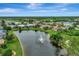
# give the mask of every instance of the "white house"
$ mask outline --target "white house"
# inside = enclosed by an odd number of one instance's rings
[[[19,25],[17,26],[19,27],[25,27],[25,25],[21,24]]]
[[[37,24],[28,24],[24,26],[31,27],[32,27],[36,25]]]

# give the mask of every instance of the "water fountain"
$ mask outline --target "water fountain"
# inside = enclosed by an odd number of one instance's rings
[[[44,42],[42,35],[41,37],[40,35],[39,42],[43,44]]]

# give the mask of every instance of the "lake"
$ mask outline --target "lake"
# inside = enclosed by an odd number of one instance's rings
[[[33,31],[29,30],[31,31],[22,31],[20,34],[19,31],[16,31],[15,33],[16,35],[19,39],[22,44],[23,49],[25,57],[26,56],[52,56],[56,55],[56,50],[58,49],[54,46],[52,46],[52,44],[50,42],[48,34],[47,34],[43,32],[37,31],[38,32]],[[42,39],[43,43],[40,42],[40,39]]]

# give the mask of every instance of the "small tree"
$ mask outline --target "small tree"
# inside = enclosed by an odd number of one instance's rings
[[[69,30],[73,30],[75,28],[73,27],[69,27]]]
[[[3,21],[2,19],[1,24],[2,26],[6,26],[5,23],[4,19]]]
[[[23,28],[19,27],[19,33],[21,33],[22,29]]]
[[[9,33],[6,37],[7,40],[11,41],[15,38],[13,34],[10,34],[9,36]]]

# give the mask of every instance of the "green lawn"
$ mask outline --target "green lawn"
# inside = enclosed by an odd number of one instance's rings
[[[7,48],[0,48],[0,49],[2,52],[1,51],[2,54],[8,49],[14,50],[16,52],[16,56],[22,56],[23,55],[21,46],[19,41],[17,37],[15,35],[15,39],[11,40],[13,41],[8,41],[6,38],[5,40],[7,43],[6,42]],[[7,33],[12,34],[13,34],[13,31],[10,31]]]
[[[12,42],[8,42],[7,46],[13,50],[16,51],[16,55],[19,56],[23,55],[22,54],[22,49],[19,41],[17,37],[16,37],[14,34],[15,38]],[[14,32],[10,31],[9,34],[12,34]]]
[[[62,35],[63,39],[62,42],[62,46],[65,48],[67,48],[69,55],[79,55],[79,36],[72,36],[66,35]],[[67,44],[66,41],[69,41]]]

